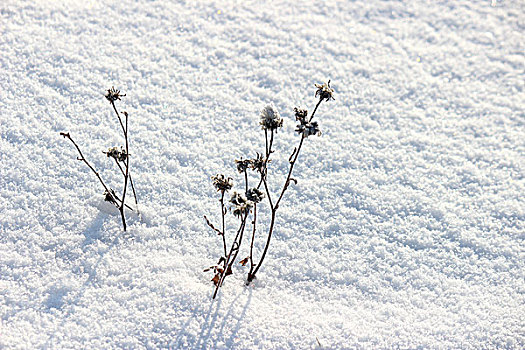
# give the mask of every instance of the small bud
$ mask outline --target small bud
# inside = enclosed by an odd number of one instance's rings
[[[104,195],[105,197],[105,201],[116,205],[117,203],[114,196],[113,190],[109,190],[111,191],[105,191]]]

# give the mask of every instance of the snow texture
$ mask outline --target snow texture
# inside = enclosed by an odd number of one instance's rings
[[[38,1],[2,0],[0,4],[0,349],[64,348],[285,349],[497,348],[520,349],[525,348],[525,113],[524,2],[520,1],[229,1]],[[274,104],[285,121],[277,137],[275,159],[270,168],[273,192],[283,183],[289,155],[299,139],[294,130],[293,106],[313,109],[315,86],[330,79],[337,100],[321,104],[316,117],[323,135],[307,138],[295,169],[298,184],[291,187],[279,211],[274,241],[256,282],[245,288],[246,269],[237,264],[213,303],[211,275],[202,270],[217,261],[222,249],[220,238],[206,226],[203,215],[218,223],[218,196],[209,177],[221,172],[240,183],[233,159],[251,157],[264,148],[258,113],[265,105]],[[142,218],[129,214],[129,233],[123,234],[117,211],[102,200],[103,189],[59,132],[70,132],[88,158],[115,187],[119,179],[103,151],[123,143],[118,126],[104,92],[113,85],[128,95],[117,105],[130,113],[132,166]],[[262,241],[255,248],[260,256]]]

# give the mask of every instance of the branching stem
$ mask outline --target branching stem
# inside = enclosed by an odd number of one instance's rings
[[[269,227],[267,240],[259,262],[253,271],[248,274],[247,284],[250,284],[255,278],[256,274],[259,270],[266,256],[270,244],[274,229],[277,210],[282,199],[289,186],[294,167],[300,153],[305,137],[303,133],[299,144],[292,154],[290,164],[290,166],[287,177],[280,194],[274,206],[272,202],[270,194],[266,180],[266,176],[262,176],[262,180],[267,194],[271,212],[271,216],[270,227]],[[320,99],[317,103],[310,117],[309,122],[312,120],[317,110],[323,99]],[[267,171],[267,167],[265,167],[265,174]],[[272,133],[272,142],[273,140],[273,131]],[[268,151],[266,155],[269,155]]]

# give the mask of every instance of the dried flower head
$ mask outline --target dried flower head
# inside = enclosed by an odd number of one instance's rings
[[[264,197],[264,193],[259,190],[256,188],[251,188],[253,189],[248,189],[248,191],[246,193],[246,198],[250,201],[254,203],[258,203],[261,202]]]
[[[104,153],[108,156],[107,157],[113,158],[118,161],[123,162],[127,160],[128,155],[125,150],[121,147],[121,150],[120,150],[116,147],[111,147],[113,148],[109,148],[107,152],[102,152]]]
[[[105,96],[107,100],[111,103],[115,102],[117,100],[121,100],[120,96],[121,97],[126,96],[125,94],[123,95],[120,94],[120,90],[116,90],[113,86],[112,88],[107,90],[107,94]]]
[[[298,125],[297,124],[297,128],[295,131],[303,135],[306,139],[308,136],[315,135],[320,135],[321,133],[318,126],[318,123],[314,121],[315,122],[305,122]]]
[[[115,198],[115,194],[113,190],[112,189],[109,191],[105,191],[104,194],[105,198],[103,199],[108,202],[113,204],[118,205]]]
[[[333,94],[335,91],[330,86],[330,81],[329,79],[328,83],[322,84],[316,84],[314,85],[318,88],[315,94],[316,98],[318,95],[321,101],[325,99],[328,101],[332,99],[333,101]]]
[[[260,124],[264,130],[272,130],[270,131],[276,130],[283,125],[283,121],[275,107],[269,105],[264,107],[260,114],[261,119]]]
[[[251,160],[245,159],[247,160],[243,160],[242,158],[239,160],[235,160],[238,172],[241,173],[245,172],[247,169],[251,167]]]
[[[301,121],[301,123],[304,121],[306,121],[306,118],[308,114],[308,112],[306,109],[302,109],[297,107],[294,108],[295,116],[297,121]]]
[[[230,201],[234,206],[233,214],[236,216],[240,216],[245,215],[250,211],[253,205],[254,204],[250,201],[249,201],[244,197],[240,194],[236,192],[235,191],[230,200]]]
[[[266,160],[262,155],[262,154],[257,153],[257,157],[253,159],[250,160],[250,165],[251,169],[260,172],[258,173],[262,173],[266,167],[267,163],[268,163],[272,160]]]
[[[213,184],[217,189],[217,191],[224,192],[228,191],[229,190],[233,187],[232,180],[231,178],[225,178],[225,176],[221,174],[222,175],[218,174],[212,177],[213,183]]]

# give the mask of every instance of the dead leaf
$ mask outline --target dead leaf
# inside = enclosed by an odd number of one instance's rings
[[[248,263],[249,259],[249,257],[247,257],[243,259],[239,262],[242,266],[244,266]]]
[[[218,286],[219,282],[220,282],[220,278],[219,274],[216,274],[212,280],[210,281],[214,282],[214,285],[217,286]]]

